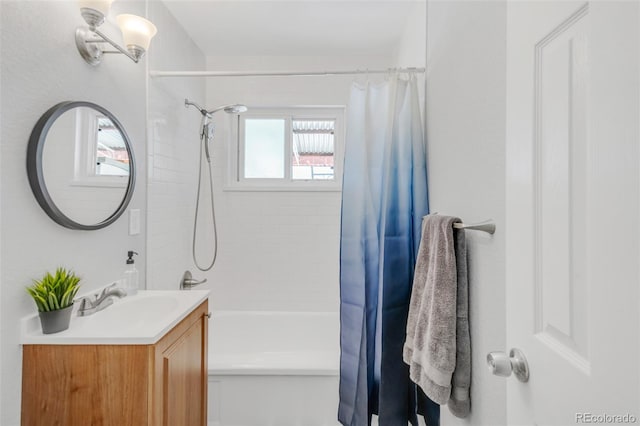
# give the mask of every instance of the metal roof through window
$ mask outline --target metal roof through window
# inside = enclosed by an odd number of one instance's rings
[[[304,155],[333,156],[334,152],[334,144],[335,120],[292,120],[292,132],[294,137],[293,150],[295,156]]]

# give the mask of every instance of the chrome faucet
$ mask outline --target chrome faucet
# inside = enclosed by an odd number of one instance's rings
[[[116,283],[113,283],[102,290],[99,294],[95,294],[91,297],[84,297],[80,300],[80,304],[77,315],[80,316],[88,316],[100,311],[113,304],[113,297],[121,298],[127,296],[126,290],[121,288],[116,287]]]
[[[204,283],[207,282],[207,279],[199,280],[193,279],[192,273],[191,272],[187,270],[183,275],[183,277],[180,283],[180,289],[183,290],[189,290],[196,286]]]

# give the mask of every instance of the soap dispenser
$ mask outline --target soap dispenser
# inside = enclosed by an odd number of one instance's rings
[[[135,266],[134,262],[133,255],[138,255],[138,253],[133,251],[128,251],[128,258],[126,261],[127,266],[124,273],[125,284],[127,293],[127,295],[136,295],[138,290],[138,281],[139,275],[138,271]]]

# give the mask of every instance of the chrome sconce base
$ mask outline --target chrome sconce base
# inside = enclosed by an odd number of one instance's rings
[[[83,59],[92,66],[97,66],[102,61],[103,51],[98,47],[97,42],[101,42],[103,40],[95,40],[96,34],[87,27],[79,27],[76,29],[75,38],[76,46]]]
[[[75,35],[76,47],[84,60],[92,66],[96,66],[100,64],[105,53],[120,53],[130,58],[133,62],[138,63],[140,58],[145,54],[145,50],[139,46],[133,45],[127,45],[127,51],[96,29],[93,30],[89,27],[77,27]],[[104,51],[99,46],[100,43],[107,43],[114,47],[117,51]]]

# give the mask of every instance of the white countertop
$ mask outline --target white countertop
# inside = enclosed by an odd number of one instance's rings
[[[74,310],[69,329],[55,334],[43,334],[37,313],[21,320],[21,344],[42,345],[141,345],[154,344],[198,306],[209,296],[209,290],[191,290],[189,291],[139,291],[137,295],[120,299],[115,298],[114,304],[90,316],[78,317]]]

